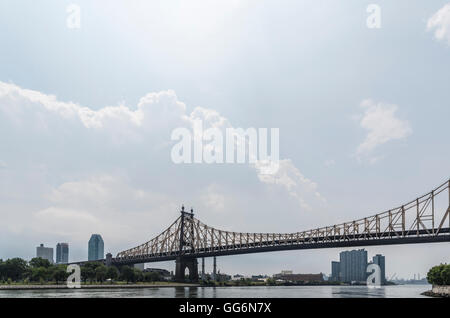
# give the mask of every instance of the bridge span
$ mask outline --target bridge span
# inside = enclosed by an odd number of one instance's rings
[[[189,268],[190,280],[198,280],[197,258],[292,250],[401,244],[411,244],[441,242],[450,242],[450,179],[437,188],[405,204],[374,215],[343,223],[294,233],[246,233],[227,231],[214,228],[203,223],[195,217],[192,209],[188,212],[182,207],[180,216],[163,232],[151,240],[145,243],[118,253],[116,257],[110,257],[104,261],[108,264],[123,265],[174,260],[176,261],[176,278],[183,281],[185,269]]]

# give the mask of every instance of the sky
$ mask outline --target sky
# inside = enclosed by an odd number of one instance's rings
[[[105,252],[117,253],[150,240],[169,226],[179,215],[180,206],[193,207],[197,219],[216,228],[233,231],[289,233],[335,224],[379,213],[415,199],[449,179],[450,55],[450,3],[446,0],[427,1],[243,0],[139,1],[4,1],[0,2],[0,226],[0,258],[32,258],[39,243],[54,247],[58,241],[70,243],[70,261],[87,259],[87,243],[92,233],[100,233],[105,241]],[[206,127],[279,128],[280,169],[275,175],[265,176],[252,164],[175,164],[171,159],[171,132],[178,127],[189,127],[200,118]],[[331,273],[331,260],[338,260],[341,248],[220,257],[217,264],[222,273],[271,274],[286,270],[302,273]],[[366,247],[370,258],[378,252],[386,256],[386,276],[411,277],[417,272],[424,276],[432,265],[450,261],[449,244]],[[369,4],[379,5],[379,29],[367,26]],[[174,270],[173,261],[152,265]],[[211,270],[212,260],[207,260],[207,271]]]

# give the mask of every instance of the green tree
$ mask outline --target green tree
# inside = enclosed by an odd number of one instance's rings
[[[427,279],[429,283],[437,285],[443,285],[444,283],[443,276],[442,274],[447,265],[443,264],[440,264],[440,265],[432,267],[427,274]]]
[[[117,268],[118,267],[113,266],[109,266],[106,273],[106,278],[109,279],[113,280],[112,281],[116,280],[119,276],[119,272]]]
[[[51,276],[53,280],[57,283],[66,281],[69,274],[67,272],[67,266],[63,265],[56,265],[58,266],[53,266]]]
[[[11,281],[19,281],[23,279],[27,273],[28,271],[28,265],[26,261],[20,258],[12,258],[14,259],[9,259],[2,263],[2,276],[3,276],[5,280],[11,279]]]
[[[98,266],[95,270],[95,274],[96,280],[100,282],[104,282],[107,277],[107,270],[108,270],[106,266],[102,264],[103,265]]]
[[[266,280],[266,284],[270,286],[272,286],[276,285],[276,280],[273,278],[269,278]]]
[[[136,268],[133,268],[134,274],[134,282],[140,282],[144,281],[144,276],[142,271]]]
[[[36,268],[43,267],[48,268],[52,265],[49,260],[41,258],[42,257],[35,257],[30,260],[29,264],[32,268]]]
[[[31,280],[35,282],[40,282],[42,283],[48,280],[50,275],[49,271],[50,270],[44,267],[39,267],[37,268],[32,268],[31,271]]]
[[[105,266],[100,262],[86,262],[81,268],[81,272],[82,280],[86,282],[87,281],[93,282],[96,278],[96,269],[100,266]]]
[[[135,278],[135,273],[133,269],[129,266],[123,266],[121,269],[120,273],[121,279],[126,281],[128,284],[131,280],[131,282],[134,282]]]
[[[144,275],[143,280],[147,282],[150,282],[161,281],[161,277],[160,273],[156,272],[145,272]]]
[[[6,280],[6,276],[4,267],[4,263],[2,259],[0,259],[0,282]]]
[[[441,278],[444,285],[450,285],[450,264],[446,265],[445,265],[443,269],[441,271]]]
[[[81,269],[81,279],[85,282],[89,281],[91,282],[94,280],[95,276],[95,270],[90,266],[82,266]]]

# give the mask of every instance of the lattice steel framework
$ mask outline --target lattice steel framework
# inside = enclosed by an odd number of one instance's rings
[[[360,245],[373,245],[392,244],[403,239],[419,238],[427,238],[422,242],[445,241],[450,241],[450,180],[430,192],[406,204],[375,215],[344,223],[300,232],[284,234],[276,233],[245,233],[226,231],[210,227],[194,217],[193,211],[187,212],[182,208],[181,215],[169,228],[153,239],[139,246],[120,252],[113,262],[132,262],[165,260],[174,259],[178,256],[195,257],[218,255],[240,254],[288,249],[314,248],[338,246],[344,242],[355,242]],[[435,202],[438,196],[443,197],[447,192],[448,198],[444,198],[444,207],[437,211]],[[422,241],[410,241],[405,242],[421,243]]]

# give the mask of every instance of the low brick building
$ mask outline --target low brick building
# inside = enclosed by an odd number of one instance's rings
[[[282,280],[287,282],[300,283],[302,283],[323,282],[324,281],[322,273],[316,274],[288,274],[280,273],[273,276],[278,280]]]

